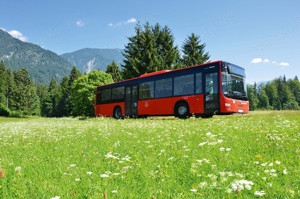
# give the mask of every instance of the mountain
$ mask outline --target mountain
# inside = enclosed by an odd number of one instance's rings
[[[123,50],[119,49],[99,49],[85,48],[74,52],[62,54],[61,56],[73,64],[82,72],[88,72],[94,69],[99,69],[103,71],[105,71],[107,67],[107,65],[112,63],[112,61],[114,61],[119,65],[121,64],[123,60],[123,56],[122,54]]]
[[[44,83],[48,84],[53,77],[58,81],[62,79],[62,77],[66,75],[69,76],[73,65],[69,62],[60,56],[48,50],[46,50],[37,45],[30,43],[22,41],[13,37],[6,32],[0,29],[0,60],[3,60],[6,67],[10,68],[13,70],[18,70],[25,67],[28,71],[31,78],[37,83]]]

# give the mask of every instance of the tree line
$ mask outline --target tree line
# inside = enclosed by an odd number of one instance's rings
[[[258,85],[255,83],[252,85],[247,85],[247,94],[249,99],[250,105],[250,110],[264,109],[279,110],[300,110],[300,84],[299,80],[297,76],[293,79],[289,79],[287,80],[285,76],[274,79],[273,81],[272,81]]]
[[[94,113],[93,109],[94,95],[96,86],[111,83],[113,82],[111,75],[107,73],[97,70],[92,71],[88,74],[83,74],[74,66],[69,76],[65,76],[59,83],[53,77],[49,85],[40,84],[36,84],[32,81],[26,68],[13,72],[3,64],[3,60],[0,63],[0,116],[22,117],[28,115],[37,115],[47,117],[81,116],[92,116]]]
[[[210,59],[209,53],[205,51],[206,44],[201,42],[200,37],[193,33],[185,40],[181,47],[181,52],[174,42],[174,37],[170,29],[166,26],[162,27],[158,23],[152,26],[148,23],[143,25],[137,24],[135,28],[135,35],[128,38],[129,42],[125,46],[123,55],[124,61],[120,68],[115,61],[108,65],[105,72],[97,70],[92,71],[88,74],[83,74],[74,66],[69,76],[63,77],[60,83],[53,77],[49,85],[39,84],[35,84],[30,78],[28,71],[24,68],[17,71],[12,71],[5,66],[3,62],[0,62],[0,116],[11,116],[38,115],[46,117],[81,116],[94,116],[93,106],[96,86],[101,85],[139,76],[143,74],[165,69],[176,69],[203,63]],[[263,85],[248,85],[247,87],[251,110],[262,109],[299,109],[300,103],[300,87],[298,78],[291,80],[285,80],[285,78],[280,78]]]

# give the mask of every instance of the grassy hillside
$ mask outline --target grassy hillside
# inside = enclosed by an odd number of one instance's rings
[[[247,115],[217,116],[210,119],[194,119],[180,120],[172,117],[162,118],[134,119],[116,120],[108,118],[97,118],[82,120],[68,118],[56,119],[41,118],[15,119],[0,118],[0,198],[7,198],[118,198],[254,198],[258,197],[267,198],[300,198],[300,192],[300,151],[299,147],[300,139],[300,112],[255,112]]]

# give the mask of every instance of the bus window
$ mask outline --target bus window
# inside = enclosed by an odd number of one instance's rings
[[[114,100],[119,99],[123,99],[124,97],[124,87],[115,87],[117,88],[113,88],[112,91],[112,99]]]
[[[175,96],[184,95],[190,95],[194,93],[194,74],[189,74],[191,75],[187,75],[176,77],[174,79],[174,94]]]
[[[139,86],[139,98],[141,99],[145,99],[154,98],[154,82],[153,81],[149,82],[141,83]]]
[[[101,95],[101,101],[103,102],[111,100],[111,89],[104,89],[106,90],[102,90]]]
[[[155,83],[155,98],[168,97],[172,96],[172,78],[169,78],[165,79],[157,80]]]
[[[203,86],[202,81],[202,73],[196,73],[196,85],[195,83],[196,89],[196,94],[198,94],[202,93],[202,84]]]

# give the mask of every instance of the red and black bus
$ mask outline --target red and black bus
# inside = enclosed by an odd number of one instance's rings
[[[136,78],[97,87],[94,107],[96,116],[111,116],[117,119],[124,117],[171,116],[175,116],[181,118],[187,118],[193,115],[197,117],[211,117],[215,114],[249,113],[249,102],[246,94],[245,71],[242,67],[223,61],[215,61],[203,64],[175,70],[164,70],[142,75]]]

